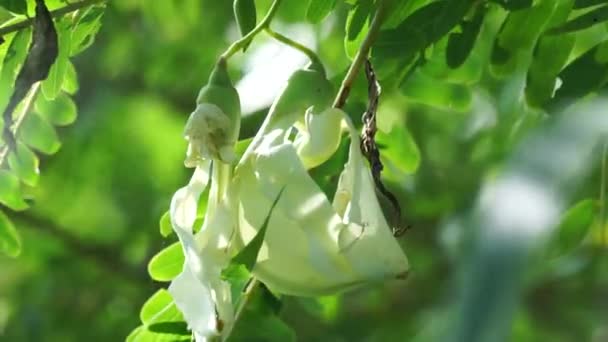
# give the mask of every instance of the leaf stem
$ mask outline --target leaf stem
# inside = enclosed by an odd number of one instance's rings
[[[391,0],[378,0],[377,9],[367,34],[358,50],[356,55],[343,81],[333,104],[333,108],[342,108],[344,105],[349,94],[351,88],[362,66],[365,62],[369,54],[369,51],[379,32],[382,24],[388,12],[389,2]]]
[[[220,61],[229,59],[231,57],[237,52],[250,43],[250,42],[258,33],[267,28],[272,20],[278,9],[282,1],[283,0],[274,0],[271,6],[266,15],[258,25],[252,30],[243,37],[235,42],[229,46],[227,50],[220,56]]]
[[[265,32],[273,38],[280,42],[293,48],[300,51],[308,57],[313,65],[322,65],[321,61],[317,54],[311,49],[273,30],[269,27],[265,27]]]
[[[18,137],[18,131],[24,120],[27,114],[30,112],[41,87],[41,82],[36,82],[32,87],[28,95],[24,100],[23,110],[16,120],[14,126],[12,130],[13,136]],[[8,156],[9,152],[9,146],[10,145],[6,144],[0,148],[0,167],[4,166]]]
[[[62,7],[49,12],[53,18],[60,17],[64,15],[78,10],[83,8],[108,1],[109,0],[82,0],[82,1],[71,3],[63,7]],[[13,24],[2,27],[0,27],[0,37],[5,35],[28,27],[33,24],[34,18],[28,18],[21,21],[17,22]]]

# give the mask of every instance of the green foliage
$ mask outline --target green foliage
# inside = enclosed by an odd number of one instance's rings
[[[257,19],[256,7],[254,0],[234,0],[233,6],[235,18],[240,32],[242,37],[248,33],[253,30],[256,25]],[[247,46],[242,50],[245,51]]]
[[[2,170],[2,177],[0,181],[1,203],[13,210],[25,210],[28,206],[23,199],[22,184],[32,187],[37,185],[39,177],[39,161],[33,149],[45,154],[55,154],[59,149],[61,144],[54,126],[63,126],[71,124],[76,120],[77,112],[76,106],[68,94],[74,94],[78,87],[76,72],[68,57],[78,54],[90,46],[100,26],[100,22],[105,6],[87,7],[71,16],[59,19],[55,24],[59,39],[59,54],[49,73],[47,79],[43,81],[41,86],[35,85],[30,95],[26,96],[24,102],[36,102],[19,106],[12,117],[15,123],[13,129],[17,138],[16,151],[9,151],[5,141],[1,149],[7,149],[2,154],[0,164],[8,164],[10,170]],[[0,58],[2,62],[0,77],[0,107],[5,108],[13,91],[16,78],[28,54],[32,31],[27,28],[6,36],[8,41],[6,50],[0,49]],[[4,1],[1,6],[17,14],[25,14],[27,8],[26,1]],[[40,87],[45,96],[37,96]],[[17,255],[14,250],[8,254]]]

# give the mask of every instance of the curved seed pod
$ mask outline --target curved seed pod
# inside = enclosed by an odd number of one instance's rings
[[[235,160],[233,149],[239,135],[241,114],[239,96],[230,79],[225,62],[220,60],[210,75],[208,83],[200,91],[197,98],[197,107],[190,116],[187,122],[184,135],[190,142],[185,163],[187,167],[194,167],[203,159],[216,159],[228,164]]]

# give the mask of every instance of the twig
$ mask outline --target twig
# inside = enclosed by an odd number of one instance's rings
[[[388,2],[391,0],[378,0],[378,7],[368,31],[368,32],[355,57],[343,81],[333,104],[333,107],[338,108],[342,108],[344,105],[349,94],[351,88],[359,72],[361,67],[368,57],[369,51],[372,45],[375,40],[388,11]]]
[[[49,12],[53,18],[60,17],[64,15],[95,4],[107,2],[109,0],[83,0],[83,1],[72,3],[60,8],[59,8]],[[27,18],[22,21],[9,25],[0,28],[0,36],[2,36],[28,27],[33,24],[34,18]]]
[[[377,131],[376,118],[377,111],[381,89],[370,61],[366,58],[365,71],[368,82],[368,106],[362,117],[363,126],[363,131],[361,139],[361,151],[370,164],[372,176],[376,187],[380,193],[386,197],[394,208],[397,218],[393,228],[393,236],[401,236],[409,227],[401,227],[401,211],[399,203],[397,199],[384,185],[381,178],[381,174],[384,167],[380,159],[380,153],[375,140],[375,136]]]
[[[273,30],[269,27],[265,28],[265,32],[278,41],[287,45],[294,48],[294,49],[298,50],[307,56],[310,60],[313,65],[315,64],[321,66],[322,62],[318,56],[314,51],[299,43]]]

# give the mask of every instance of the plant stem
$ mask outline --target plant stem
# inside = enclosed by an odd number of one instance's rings
[[[30,111],[35,101],[36,96],[37,96],[41,86],[41,82],[37,82],[31,88],[28,95],[24,100],[23,110],[15,122],[12,130],[15,137],[19,136],[18,135],[18,131],[26,116]],[[9,154],[9,145],[5,145],[0,148],[0,167],[4,166],[5,163]]]
[[[333,104],[333,107],[338,108],[342,108],[344,105],[349,94],[351,88],[363,64],[369,55],[369,51],[379,32],[379,31],[388,11],[389,0],[377,0],[378,6],[375,14],[367,34],[358,50],[356,55],[343,81]]]
[[[101,3],[108,1],[109,0],[85,0],[73,3],[72,3],[60,8],[59,8],[49,12],[53,18],[60,17],[64,15],[86,7]],[[27,18],[22,21],[9,25],[0,28],[0,36],[2,36],[28,27],[33,24],[34,18]]]
[[[240,50],[250,42],[257,34],[263,30],[268,27],[280,5],[283,0],[274,0],[269,10],[266,15],[258,25],[251,31],[243,37],[232,44],[228,48],[220,57],[220,61],[229,59],[233,55]]]
[[[291,47],[301,52],[307,56],[313,64],[322,65],[321,61],[317,54],[312,50],[301,44],[273,30],[269,27],[265,27],[265,32],[278,41]]]

